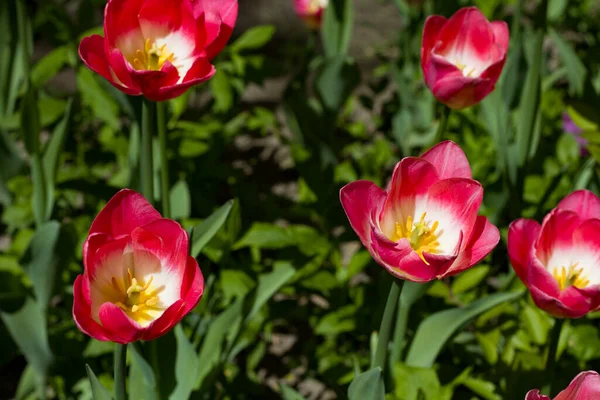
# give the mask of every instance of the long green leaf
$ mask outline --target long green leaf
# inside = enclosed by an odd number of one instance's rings
[[[93,400],[111,400],[112,398],[108,392],[101,383],[96,376],[90,366],[86,363],[86,369],[91,388],[92,396]]]
[[[51,297],[55,279],[56,265],[58,261],[57,253],[59,240],[60,228],[60,224],[55,221],[50,221],[39,228],[31,240],[29,247],[22,260],[21,263],[25,268],[33,284],[34,290],[38,304],[45,310]]]
[[[156,380],[153,369],[138,351],[135,346],[131,345],[129,346],[129,351],[131,355],[131,365],[129,377],[129,399],[132,400],[142,399],[149,400],[158,400],[158,396],[156,388]]]
[[[234,204],[234,200],[230,200],[223,205],[201,223],[192,229],[190,236],[191,248],[190,254],[194,257],[197,257],[203,249],[224,224]]]
[[[349,400],[385,400],[385,390],[382,372],[381,368],[377,367],[362,373],[353,380],[348,390],[348,396]]]
[[[568,42],[560,35],[554,29],[550,28],[549,30],[550,36],[555,43],[562,61],[566,67],[569,84],[569,93],[573,96],[581,96],[583,93],[587,73],[587,69]]]
[[[424,320],[419,326],[409,350],[406,360],[407,365],[415,367],[429,368],[433,365],[439,353],[444,345],[461,326],[486,311],[504,302],[508,302],[522,296],[523,292],[511,292],[491,295],[478,300],[463,308],[456,308],[435,313]]]
[[[72,107],[72,98],[69,101],[62,120],[57,125],[54,130],[51,138],[44,152],[43,159],[43,165],[45,172],[46,199],[45,220],[50,219],[54,204],[55,197],[54,195],[56,175],[59,159],[68,130]]]
[[[322,40],[325,53],[327,58],[347,54],[352,33],[354,12],[352,0],[331,0],[324,13],[323,24],[321,31]]]
[[[175,368],[175,374],[177,382],[176,388],[170,397],[171,400],[188,399],[194,389],[196,376],[197,377],[200,364],[200,360],[193,345],[188,339],[179,323],[175,328],[175,335],[177,343],[177,352]]]
[[[273,271],[267,274],[261,275],[259,279],[253,304],[246,318],[247,320],[251,319],[270,298],[287,282],[294,276],[295,270],[291,264],[287,262],[276,262]]]
[[[303,396],[295,390],[288,386],[282,383],[281,385],[280,383],[280,388],[281,396],[283,400],[305,400],[304,396]]]
[[[48,375],[48,370],[53,358],[48,341],[45,314],[41,307],[32,299],[28,299],[23,307],[17,312],[12,314],[0,313],[0,315],[11,336],[25,357],[29,365],[31,365],[36,374],[37,380],[39,386],[44,386]]]

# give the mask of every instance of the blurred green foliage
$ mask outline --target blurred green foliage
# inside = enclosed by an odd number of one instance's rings
[[[393,41],[375,46],[371,69],[348,54],[354,23],[350,1],[332,1],[336,14],[327,13],[321,37],[307,32],[305,42],[288,42],[269,24],[238,32],[216,62],[218,74],[208,83],[168,103],[168,160],[171,168],[171,215],[191,232],[192,254],[198,257],[207,284],[203,300],[178,328],[157,341],[159,363],[156,371],[144,360],[152,360],[151,346],[140,342],[130,354],[131,399],[261,399],[344,398],[356,373],[364,372],[350,389],[350,398],[362,399],[366,384],[381,399],[380,383],[389,389],[386,399],[514,399],[544,384],[545,350],[553,319],[535,307],[509,266],[504,241],[485,262],[459,276],[424,287],[406,307],[406,341],[398,344],[398,360],[388,375],[367,371],[390,280],[358,243],[338,201],[339,188],[352,180],[369,179],[384,187],[400,157],[419,154],[434,139],[440,108],[422,82],[419,64],[420,33],[425,16],[434,12],[448,16],[462,5],[478,5],[490,19],[506,19],[512,26],[511,57],[496,91],[479,106],[452,114],[447,136],[461,145],[486,192],[483,211],[505,234],[509,222],[520,215],[539,219],[573,188],[600,189],[597,162],[600,158],[599,75],[600,2],[549,0],[540,70],[541,82],[539,112],[526,116],[519,102],[532,57],[536,1],[426,1],[421,9],[396,0],[402,23]],[[79,333],[71,316],[73,280],[82,270],[81,247],[93,218],[111,196],[124,186],[139,190],[138,169],[140,99],[125,96],[83,66],[76,53],[79,38],[100,31],[102,0],[27,2],[31,52],[26,58],[17,38],[14,9],[6,1],[0,4],[0,331],[0,393],[19,399],[35,398],[41,379],[47,398],[107,398],[102,388],[112,389],[112,344],[98,342]],[[580,369],[600,369],[600,337],[594,316],[566,323],[561,336],[558,382],[565,386]],[[568,110],[584,128],[591,156],[583,156],[574,139],[562,132],[561,115]],[[274,99],[253,99],[248,93],[273,81],[285,81],[285,89]],[[527,160],[527,168],[514,169],[514,151]],[[31,179],[37,156],[44,180]],[[37,140],[23,136],[23,123],[36,126],[24,129],[39,133]],[[530,149],[519,146],[521,134],[534,139]],[[33,199],[36,184],[43,184],[44,200]],[[160,159],[154,161],[157,183]],[[239,1],[242,10],[252,2]]]

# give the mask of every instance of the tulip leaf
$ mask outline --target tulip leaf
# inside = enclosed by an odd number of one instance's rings
[[[180,219],[189,218],[191,211],[191,198],[189,188],[185,180],[180,180],[174,184],[170,191],[170,218],[177,220]]]
[[[72,107],[72,99],[69,101],[62,120],[57,125],[54,130],[51,138],[45,150],[43,157],[43,162],[45,182],[46,192],[46,199],[45,218],[46,220],[50,219],[54,205],[54,195],[56,174],[60,155],[68,130]]]
[[[130,400],[136,400],[142,398],[146,400],[158,400],[158,395],[156,389],[156,380],[153,369],[139,352],[134,345],[128,345],[129,351],[131,355],[131,366],[129,376],[129,396]]]
[[[255,297],[250,311],[246,317],[246,320],[250,320],[270,298],[286,283],[294,276],[295,270],[289,262],[283,262],[279,261],[275,263],[274,270],[270,273],[259,276]]]
[[[48,340],[46,322],[46,317],[42,307],[31,298],[26,301],[24,306],[17,312],[12,314],[0,313],[3,321],[11,336],[25,357],[29,365],[34,369],[36,376],[38,385],[45,386],[49,367],[52,361],[52,355]]]
[[[188,339],[180,323],[179,324],[174,328],[177,345],[177,350],[175,368],[175,373],[177,384],[174,391],[170,397],[171,400],[186,399],[190,398],[190,395],[194,389],[196,379],[200,365],[200,360],[193,345]]]
[[[86,365],[86,369],[91,388],[92,396],[93,400],[111,400],[112,398],[109,393],[98,379],[91,368],[87,363]]]
[[[192,257],[197,257],[203,249],[225,223],[234,204],[234,200],[229,200],[216,211],[198,225],[191,230],[190,237],[191,249],[190,253]]]
[[[53,289],[57,264],[58,260],[57,253],[57,246],[59,242],[60,228],[60,224],[56,221],[50,221],[40,227],[32,238],[26,253],[21,261],[27,272],[33,284],[34,291],[37,301],[43,309],[47,308]]]
[[[474,318],[486,311],[504,302],[511,301],[523,295],[523,292],[511,292],[494,294],[480,299],[462,308],[456,308],[439,312],[431,315],[421,322],[416,332],[408,353],[406,360],[406,364],[413,367],[430,368],[434,363],[439,353],[444,345],[460,327]]]
[[[208,385],[205,379],[220,362],[223,350],[224,341],[228,334],[236,334],[242,320],[243,300],[241,297],[233,303],[224,311],[210,323],[209,328],[202,343],[199,358],[201,362],[196,383],[195,390],[202,385]]]
[[[381,368],[377,367],[362,373],[355,377],[355,378],[350,385],[348,391],[348,396],[349,400],[385,400],[385,389],[382,372]]]
[[[25,303],[27,296],[27,291],[23,281],[23,271],[15,260],[11,260],[8,256],[0,256],[0,311],[10,313],[18,311]]]
[[[352,0],[331,0],[324,12],[323,21],[323,25],[321,29],[321,35],[326,57],[333,57],[347,54],[353,28],[353,21],[354,13]]]
[[[67,64],[71,64],[74,59],[71,48],[72,47],[64,45],[53,50],[45,56],[32,68],[31,77],[32,84],[35,88],[39,88],[43,87],[45,83],[53,77]]]
[[[569,83],[569,93],[573,96],[580,96],[583,94],[587,71],[586,67],[575,52],[571,45],[559,34],[554,29],[550,28],[549,30],[550,36],[555,43],[561,59],[567,70],[567,76]]]
[[[343,56],[338,56],[325,61],[315,79],[315,88],[325,108],[330,112],[336,112],[342,108],[353,91],[360,82],[360,71],[356,63],[352,60]]]
[[[269,42],[275,32],[275,26],[271,25],[263,25],[248,29],[230,46],[230,50],[234,52],[239,52],[245,50],[259,49]]]
[[[281,382],[280,387],[281,396],[283,400],[305,400],[305,397],[303,396],[295,390],[288,386],[282,383]]]

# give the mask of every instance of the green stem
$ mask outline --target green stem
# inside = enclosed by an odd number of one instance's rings
[[[451,114],[452,109],[448,107],[444,106],[444,108],[441,115],[440,116],[440,120],[434,141],[432,145],[435,145],[439,143],[443,140],[445,131],[446,131],[450,114]]]
[[[170,218],[170,191],[168,162],[167,151],[167,132],[165,120],[165,103],[160,102],[156,104],[157,128],[159,140],[161,168],[161,189],[162,211],[163,218]]]
[[[115,400],[126,400],[126,366],[127,344],[116,344],[114,355],[114,384]]]
[[[402,348],[404,341],[410,308],[410,305],[402,302],[401,294],[398,304],[398,310],[396,319],[396,323],[394,333],[394,338],[390,360],[389,365],[392,369],[396,363],[401,359],[402,355]]]
[[[142,140],[140,160],[141,183],[142,193],[146,200],[152,203],[154,198],[153,181],[153,167],[152,142],[155,129],[156,115],[156,105],[152,102],[144,99],[142,109],[142,117],[141,132]]]
[[[399,279],[394,279],[391,286],[385,308],[380,327],[376,352],[372,368],[380,367],[383,371],[384,368],[389,341],[392,328],[393,319],[395,314],[396,307],[398,304],[401,291],[404,281]]]
[[[551,396],[553,391],[552,387],[554,382],[556,370],[556,359],[558,346],[561,332],[564,321],[564,319],[555,319],[555,323],[550,333],[548,348],[548,352],[546,364],[546,372],[549,378],[548,381],[543,390],[543,393],[547,393],[547,395]]]
[[[45,177],[41,157],[39,153],[31,155],[31,170],[34,190],[33,199],[33,207],[36,224],[38,228],[47,221],[45,208],[46,209],[47,197]]]

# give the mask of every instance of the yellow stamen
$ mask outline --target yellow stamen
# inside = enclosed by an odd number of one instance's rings
[[[439,226],[439,222],[435,221],[430,225],[425,220],[426,216],[426,212],[424,212],[417,223],[414,223],[414,220],[413,216],[408,216],[405,222],[396,222],[395,230],[390,239],[394,241],[397,241],[404,238],[408,239],[412,248],[427,265],[430,263],[425,259],[424,254],[426,252],[430,254],[438,254],[440,244],[438,239],[442,232],[436,232]]]
[[[577,268],[578,263],[574,263],[568,267],[563,266],[553,269],[552,274],[555,279],[556,280],[561,291],[571,286],[573,286],[581,289],[587,287],[590,283],[589,279],[585,278],[583,274],[583,268]]]
[[[166,44],[158,46],[156,42],[152,42],[150,38],[146,38],[143,49],[138,49],[127,59],[135,70],[151,70],[156,71],[161,70],[166,61],[172,62],[175,54],[166,50]]]

